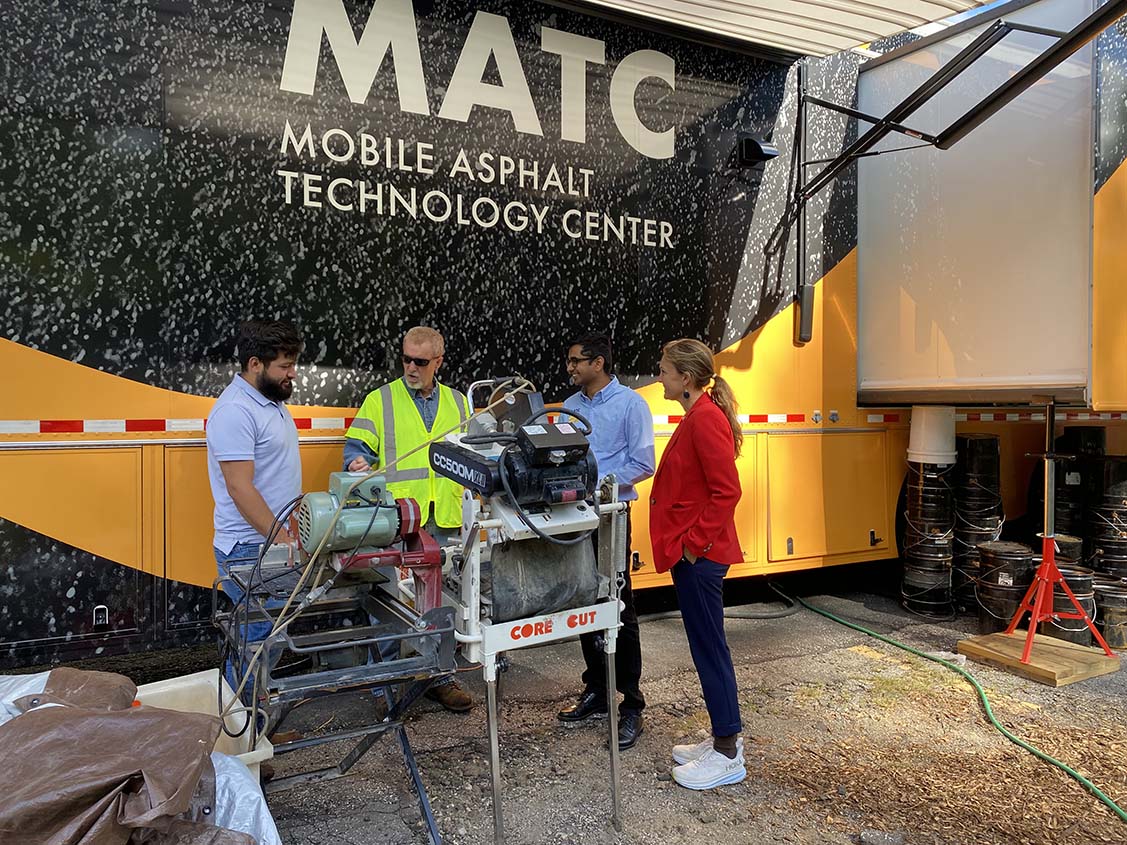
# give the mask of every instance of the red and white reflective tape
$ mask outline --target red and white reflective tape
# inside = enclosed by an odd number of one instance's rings
[[[206,418],[177,418],[172,419],[78,419],[0,420],[0,435],[95,434],[167,433],[202,434],[206,428]],[[1044,413],[1028,411],[1016,412],[986,411],[980,412],[966,411],[955,414],[956,422],[1044,422]],[[299,431],[346,431],[353,422],[353,417],[302,417],[293,419]],[[784,424],[805,423],[807,418],[804,413],[738,414],[740,424]],[[1127,412],[1069,412],[1057,414],[1057,419],[1072,421],[1127,421]],[[908,416],[897,413],[873,413],[865,415],[868,424],[906,423]],[[652,415],[654,425],[674,425],[682,421],[684,415]],[[557,416],[552,414],[548,418],[554,422]]]
[[[743,424],[777,424],[800,423],[805,422],[807,415],[800,413],[776,413],[772,414],[763,414],[737,415],[738,421]],[[682,421],[684,415],[653,415],[653,423],[659,425],[676,424]]]
[[[206,428],[206,418],[178,418],[174,419],[86,419],[0,420],[0,435],[87,434],[165,433],[203,433]],[[293,419],[299,431],[343,431],[351,427],[354,417],[298,417]],[[738,415],[739,421],[744,424],[789,424],[806,422],[806,415],[799,413]],[[653,415],[653,423],[659,425],[678,424],[684,415]],[[554,422],[558,415],[552,414],[548,418]]]
[[[1102,421],[1127,419],[1127,415],[1119,412],[1106,412],[1102,413],[1080,412],[1069,412],[1064,416],[1070,420]]]
[[[86,419],[0,420],[0,435],[87,434],[166,433],[203,433],[206,428],[206,418],[178,418],[174,419]],[[335,431],[347,429],[353,418],[320,418],[294,418],[295,425],[300,430],[316,431],[327,430]]]
[[[955,418],[957,422],[1010,422],[1017,421],[1044,422],[1045,414],[1037,412],[968,412],[956,413]],[[1055,419],[1062,420],[1089,421],[1116,421],[1127,419],[1127,415],[1120,412],[1070,412],[1058,413]]]
[[[737,415],[737,420],[743,424],[778,424],[801,423],[806,421],[806,415],[801,413],[778,413],[774,414],[765,414]],[[671,425],[680,423],[685,415],[653,415],[652,420],[655,425]],[[555,422],[559,415],[549,413],[548,418],[549,422]]]
[[[1028,421],[1044,421],[1044,414],[1033,412],[973,412],[956,413],[955,418],[957,422],[974,422],[983,421],[988,422],[992,421],[1003,422]]]

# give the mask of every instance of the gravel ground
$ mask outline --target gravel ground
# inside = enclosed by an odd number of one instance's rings
[[[1120,843],[1127,840],[1127,825],[1066,775],[1009,742],[989,724],[971,686],[957,674],[804,610],[781,620],[729,620],[728,634],[737,670],[744,721],[748,776],[744,783],[698,794],[671,783],[669,750],[674,743],[706,737],[708,721],[679,620],[663,618],[643,625],[647,729],[637,747],[622,754],[623,832],[611,827],[606,720],[566,729],[553,716],[576,692],[581,663],[575,642],[513,654],[513,666],[504,678],[501,744],[508,843],[659,843],[708,841],[747,843],[1007,843]],[[1114,799],[1127,801],[1127,711],[1122,698],[1127,680],[1117,673],[1055,690],[975,663],[967,665],[987,692],[995,714],[1010,730],[1077,769]],[[271,796],[271,805],[286,843],[426,843],[419,810],[393,741],[385,737],[357,767],[354,775],[331,783],[297,788]],[[450,714],[425,701],[408,716],[408,731],[444,841],[458,845],[481,845],[494,841],[484,704],[467,715]],[[977,630],[972,616],[937,624],[909,616],[887,597],[844,592],[812,595],[807,601],[925,651],[953,650],[958,639]],[[296,727],[331,729],[374,713],[370,696],[322,702],[291,718]],[[334,762],[345,746],[323,747],[277,758],[278,775]],[[461,676],[467,687],[484,702],[484,687],[475,671]]]
[[[674,743],[705,738],[709,724],[679,618],[657,618],[643,624],[645,731],[637,747],[622,754],[622,833],[611,828],[606,719],[567,728],[554,715],[577,694],[582,661],[575,641],[514,653],[502,685],[501,747],[507,843],[606,843],[851,843],[944,845],[1124,843],[1127,825],[1067,775],[1006,740],[988,721],[972,687],[957,674],[803,609],[782,619],[729,619],[727,630],[739,682],[748,774],[744,782],[700,794],[671,783],[669,750]],[[1122,672],[1055,689],[971,662],[967,667],[987,690],[994,713],[1009,730],[1078,770],[1116,801],[1127,803],[1127,676]],[[429,841],[395,740],[387,735],[342,779],[271,794],[269,803],[286,844],[407,845]],[[456,716],[425,700],[408,712],[407,729],[444,843],[486,845],[494,840],[483,682],[475,669],[460,678],[480,703],[470,714]],[[978,631],[970,615],[937,624],[908,614],[889,596],[855,591],[869,569],[844,569],[782,578],[784,588],[829,611],[927,652],[954,649],[959,638]],[[321,699],[295,710],[285,726],[312,735],[378,719],[375,697],[364,694]],[[140,656],[131,670],[128,661],[81,666],[124,671],[140,682],[202,669],[215,658],[209,648]],[[336,763],[350,746],[336,743],[275,757],[277,776]],[[773,599],[760,581],[729,584],[729,605]],[[670,592],[649,590],[638,595],[642,613],[672,608]]]

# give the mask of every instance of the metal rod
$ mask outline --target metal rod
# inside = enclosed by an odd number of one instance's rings
[[[817,97],[805,96],[804,101],[809,104],[815,105],[873,124],[881,123],[883,119],[855,109],[827,101]],[[919,139],[934,143],[935,137],[919,130],[916,130],[898,123],[887,123],[888,129]],[[827,159],[822,163],[835,160]]]
[[[806,248],[807,222],[805,201],[798,209],[796,244],[796,275],[793,338],[794,345],[801,346],[812,340],[813,320],[813,287],[807,285]],[[799,102],[796,116],[798,140],[796,176],[796,196],[801,198],[804,194],[805,172],[803,165],[806,155],[808,135],[807,92],[808,67],[805,60],[799,60],[797,70]]]
[[[615,651],[610,650],[605,652],[607,691],[607,697],[611,777],[612,823],[616,831],[621,831],[620,800],[620,760],[616,692]],[[606,640],[607,648],[612,648],[609,636]]]
[[[885,150],[879,150],[862,153],[854,157],[855,160],[868,157],[871,157],[934,146],[930,142],[910,146],[893,148]],[[827,163],[836,159],[834,158],[811,160],[804,162],[804,167]]]
[[[616,661],[617,629],[610,629],[604,632],[604,655],[606,667],[607,705],[611,778],[612,824],[616,831],[621,831],[620,780],[620,759],[618,726]],[[625,533],[625,520],[629,517],[621,512],[616,512],[608,519],[611,537],[608,545],[612,559],[609,563],[609,571],[613,573],[610,597],[621,614],[620,598],[626,562]]]
[[[492,779],[492,796],[494,823],[494,845],[504,845],[504,830],[502,810],[503,789],[502,788],[499,749],[499,735],[496,680],[496,667],[494,662],[492,676],[486,680],[487,715]],[[489,659],[495,661],[496,657],[490,654]]]
[[[426,826],[428,835],[431,845],[441,845],[442,840],[429,801],[426,790],[421,778],[405,728],[399,724],[398,730],[401,752],[408,770],[416,793]]]
[[[1018,22],[1006,21],[1007,25],[1011,30],[1047,36],[1057,38],[1062,38],[1068,35],[1069,31],[1062,31]]]
[[[341,741],[358,737],[366,737],[371,734],[379,735],[400,725],[397,721],[360,727],[355,729],[345,730],[326,735],[305,738],[274,746],[275,756],[323,744],[332,741]]]
[[[941,149],[948,149],[1089,42],[1127,12],[1127,0],[1110,0],[1007,81],[939,134],[935,144]]]
[[[1051,398],[1045,407],[1045,445],[1044,466],[1044,538],[1049,542],[1055,535],[1055,465],[1054,450],[1055,428],[1055,403]]]

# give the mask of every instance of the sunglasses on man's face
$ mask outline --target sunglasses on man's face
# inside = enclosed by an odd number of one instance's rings
[[[431,358],[422,358],[409,356],[405,354],[402,357],[403,366],[406,366],[412,363],[421,368],[425,368],[435,359]]]

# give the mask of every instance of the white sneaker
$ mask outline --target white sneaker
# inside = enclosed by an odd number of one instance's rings
[[[684,787],[696,790],[704,790],[723,785],[739,783],[747,776],[742,753],[738,753],[733,760],[712,748],[701,756],[686,763],[672,768],[671,773],[675,782]]]
[[[714,748],[714,739],[710,737],[694,745],[687,744],[675,745],[672,750],[672,757],[677,764],[683,765],[701,757]],[[737,755],[742,757],[744,746],[743,737],[738,737],[737,742]]]

